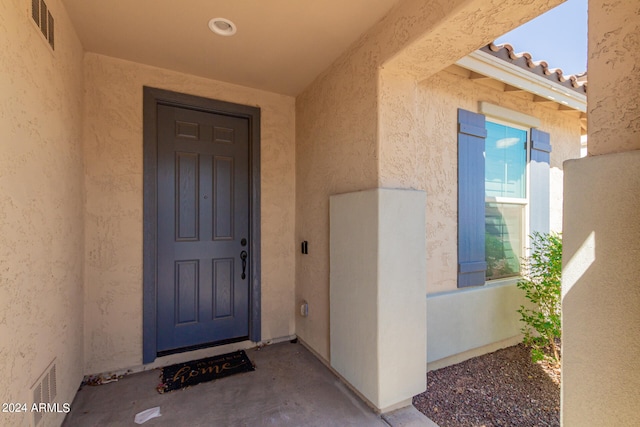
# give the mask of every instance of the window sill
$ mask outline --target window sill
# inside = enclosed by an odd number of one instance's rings
[[[517,276],[515,277],[511,277],[486,281],[484,287],[493,287],[507,285],[516,284],[520,279],[521,281],[521,276]]]
[[[466,287],[462,288],[458,288],[454,290],[449,290],[441,292],[435,293],[427,293],[428,298],[448,295],[462,293],[467,292],[471,292],[480,291],[486,289],[499,287],[512,286],[516,284],[522,277],[508,277],[510,278],[499,279],[488,281],[483,285]]]

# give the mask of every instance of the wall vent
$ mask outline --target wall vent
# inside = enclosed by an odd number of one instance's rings
[[[41,375],[32,388],[32,405],[49,404],[53,403],[57,395],[56,361],[55,358]],[[41,424],[46,413],[46,411],[37,411],[31,411],[33,415],[33,426],[37,427]]]
[[[43,35],[50,45],[51,49],[55,49],[54,40],[54,19],[44,0],[31,0],[32,8],[32,18],[41,31]]]

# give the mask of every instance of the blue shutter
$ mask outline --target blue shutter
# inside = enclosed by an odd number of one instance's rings
[[[484,158],[485,140],[487,133],[485,126],[485,116],[460,109],[458,113],[458,288],[480,285],[484,285],[486,268],[485,253],[485,162]]]
[[[545,233],[549,233],[550,229],[550,198],[549,194],[550,186],[550,154],[551,150],[550,137],[548,133],[532,128],[530,134],[530,177],[531,181],[530,188],[530,233],[536,232]]]

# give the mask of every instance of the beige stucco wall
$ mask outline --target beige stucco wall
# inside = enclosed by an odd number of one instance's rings
[[[515,281],[511,280],[488,285],[429,295],[427,301],[427,363],[431,366],[443,367],[478,355],[522,341],[520,316],[516,311],[520,306],[528,304],[522,292],[516,286]]]
[[[381,65],[426,30],[442,19],[463,0],[426,2],[417,0],[409,0],[394,9],[377,25],[367,32],[330,67],[296,98],[296,239],[309,241],[309,255],[297,254],[296,301],[309,301],[309,317],[297,317],[296,332],[324,358],[329,359],[329,195],[378,187],[378,70]]]
[[[478,0],[436,1],[408,0],[400,3],[382,21],[367,32],[296,98],[296,239],[309,241],[309,255],[297,254],[296,285],[296,301],[309,301],[309,317],[297,317],[296,331],[321,357],[329,359],[329,195],[378,187],[412,188],[397,184],[391,179],[382,179],[387,159],[382,156],[395,148],[395,142],[409,136],[413,122],[417,119],[415,105],[401,102],[415,99],[416,77],[427,77],[468,53],[556,4],[561,1],[533,2],[522,0],[496,1]],[[379,72],[382,67],[401,70],[403,90],[396,92],[391,100],[380,92],[381,83]],[[408,155],[419,141],[411,139]],[[453,31],[457,28],[470,28],[474,31]],[[398,122],[398,127],[386,125]],[[484,21],[488,25],[476,25]]]
[[[417,106],[417,120],[418,138],[423,142],[414,150],[413,174],[402,173],[401,157],[390,157],[387,168],[397,170],[396,176],[400,186],[422,189],[427,192],[427,293],[436,293],[455,290],[457,283],[457,108],[478,112],[479,102],[484,101],[541,119],[540,129],[551,134],[550,225],[552,230],[562,231],[562,161],[580,156],[580,124],[578,113],[559,111],[531,101],[532,95],[513,95],[489,84],[478,83],[454,72],[444,71],[418,85]]]
[[[324,75],[302,94],[296,98],[296,235],[298,242],[305,240],[309,242],[308,255],[296,254],[296,302],[306,300],[309,304],[309,316],[304,318],[298,315],[296,322],[296,333],[325,359],[329,359],[329,195],[374,187],[376,180],[376,163],[375,88],[372,65],[363,58],[352,64],[346,59],[335,65],[335,71]]]
[[[148,86],[253,106],[261,107],[261,137],[262,336],[265,340],[294,335],[294,205],[295,201],[294,150],[294,98],[205,79],[94,54],[87,54],[84,61],[86,102],[85,111],[86,236],[85,351],[85,373],[94,373],[139,366],[142,362],[142,296],[143,192],[142,87]]]
[[[447,360],[454,362],[461,361],[453,356],[465,353],[469,358],[478,355],[476,349],[484,349],[499,343],[504,347],[518,340],[521,324],[516,309],[526,302],[523,293],[516,288],[514,280],[498,281],[490,285],[462,290],[457,288],[457,108],[479,112],[479,102],[483,101],[540,119],[540,129],[551,133],[550,224],[552,230],[562,231],[562,161],[580,156],[580,121],[578,112],[564,112],[533,102],[530,94],[515,95],[504,92],[501,83],[494,81],[477,82],[467,78],[468,71],[453,66],[422,82],[418,87],[415,103],[416,119],[413,125],[416,138],[423,143],[413,147],[409,167],[403,165],[407,153],[389,152],[386,170],[399,185],[422,189],[428,193],[426,210],[428,321],[428,362]]]
[[[479,349],[494,349],[496,342],[503,346],[510,345],[519,339],[520,321],[516,309],[526,301],[513,280],[500,281],[488,286],[461,290],[457,288],[457,108],[479,112],[479,102],[483,101],[540,119],[540,129],[550,132],[553,149],[551,154],[550,223],[552,230],[560,231],[562,227],[562,161],[580,156],[580,121],[578,112],[564,112],[533,102],[530,94],[515,95],[504,92],[502,84],[496,81],[479,82],[468,79],[468,71],[457,67],[451,67],[416,85],[415,95],[410,100],[416,113],[411,125],[413,137],[421,143],[403,146],[387,153],[384,174],[398,186],[422,189],[428,193],[426,210],[427,268],[426,290],[428,294],[428,362],[449,360],[455,362],[461,359],[451,357],[465,353],[469,357],[477,356]],[[403,90],[411,82],[398,76],[393,79],[386,75],[383,81],[385,93],[392,88]]]
[[[640,150],[640,81],[638,77],[640,58],[640,4],[636,1],[623,1],[613,2],[598,0],[589,0],[588,64],[590,101],[588,107],[589,132],[588,155],[596,155],[634,150]]]
[[[83,214],[81,125],[82,117],[82,47],[60,2],[56,0],[47,1],[55,21],[56,49],[53,53],[29,15],[31,2],[26,0],[0,1],[0,321],[0,375],[4,383],[0,390],[0,403],[26,403],[31,406],[31,387],[51,362],[56,359],[58,396],[55,402],[70,403],[82,378],[83,344],[82,308],[83,246],[82,218]],[[0,413],[0,425],[30,425],[31,413]],[[60,424],[65,414],[48,414],[47,423]]]
[[[640,280],[640,223],[637,216],[640,211],[640,174],[640,150],[595,156],[567,162],[565,182],[565,210],[567,217],[563,242],[563,273],[562,296],[563,314],[562,421],[564,426],[640,426],[640,415],[638,411],[638,387],[640,383]]]
[[[589,79],[589,157],[567,163],[565,178],[565,225],[563,261],[563,355],[561,412],[563,426],[602,425],[630,426],[640,425],[640,414],[637,409],[640,380],[640,288],[639,284],[640,226],[637,215],[640,210],[640,110],[638,105],[640,93],[640,5],[636,2],[611,2],[600,0],[589,0],[589,52],[588,57]]]
[[[382,67],[378,75],[378,97],[379,163],[378,186],[387,188],[404,187],[407,183],[407,177],[418,176],[422,170],[417,156],[423,143],[421,121],[417,104],[421,98],[416,89],[417,84],[427,79],[464,56],[494,40],[501,35],[563,2],[563,0],[530,1],[526,0],[468,0],[460,2],[418,2],[418,9],[401,21],[395,36],[408,41],[382,63]],[[413,17],[426,9],[430,9],[428,21],[421,21]],[[405,3],[406,10],[417,1]]]

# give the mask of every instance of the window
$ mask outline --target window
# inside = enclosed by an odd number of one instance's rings
[[[486,280],[518,276],[520,271],[520,260],[523,255],[526,236],[525,232],[527,199],[527,152],[528,130],[496,122],[486,121],[487,136],[485,142],[485,242]]]
[[[492,119],[487,121],[484,115],[459,109],[458,114],[459,129],[458,134],[458,287],[484,285],[485,281],[509,277],[517,277],[526,242],[527,235],[534,231],[549,232],[549,154],[551,150],[548,134],[535,128],[526,128],[515,124]],[[518,116],[521,122],[524,115]]]

